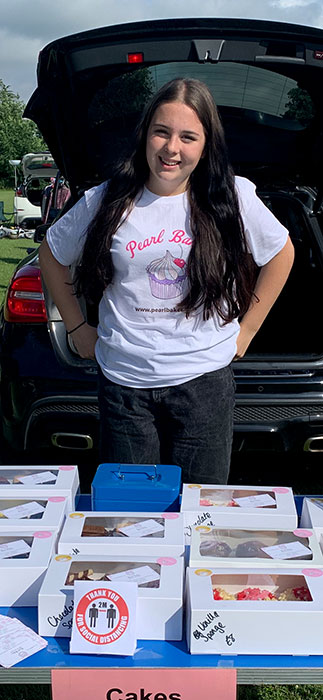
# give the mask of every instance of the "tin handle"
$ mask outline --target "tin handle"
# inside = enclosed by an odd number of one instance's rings
[[[157,469],[156,465],[150,465],[152,466],[154,470],[154,474],[153,474],[148,477],[152,480],[157,479]]]
[[[119,470],[117,476],[119,479],[124,480],[125,476],[122,472],[121,474],[121,465],[119,462]]]
[[[151,467],[154,469],[154,473],[153,474],[148,476],[149,480],[153,480],[157,479],[157,466],[156,464],[154,465],[139,465],[137,466],[142,466]],[[117,474],[117,477],[122,480],[124,480],[125,476],[125,474],[121,472],[121,465],[119,462],[119,470]],[[123,467],[127,466],[127,465],[124,464]],[[129,465],[129,466],[133,466],[134,465]]]

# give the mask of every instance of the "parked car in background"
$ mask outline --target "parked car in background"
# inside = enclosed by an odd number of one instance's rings
[[[87,189],[109,178],[117,159],[132,148],[133,131],[145,103],[160,86],[175,76],[190,76],[206,81],[214,96],[225,128],[230,157],[237,174],[255,181],[259,196],[289,230],[296,252],[295,264],[286,286],[244,358],[233,365],[238,390],[235,413],[235,449],[243,451],[260,450],[296,453],[323,451],[323,339],[321,330],[323,273],[322,200],[323,112],[322,93],[323,63],[323,30],[296,25],[248,20],[194,18],[151,21],[100,28],[56,40],[41,51],[38,64],[38,86],[27,106],[24,115],[36,122],[72,192],[68,207]],[[89,454],[96,448],[98,435],[98,408],[96,396],[96,363],[80,358],[75,352],[55,304],[42,284],[36,251],[19,265],[9,286],[0,321],[1,400],[4,435],[11,445],[25,449],[55,447],[58,456],[70,449]],[[96,308],[83,306],[90,323],[96,324]]]
[[[44,188],[50,184],[51,179],[55,178],[58,170],[54,160],[50,153],[46,152],[40,153],[30,153],[23,156],[20,166],[22,174],[22,180],[15,190],[14,201],[14,222],[17,227],[28,229],[33,229],[42,222],[42,218],[41,205]]]

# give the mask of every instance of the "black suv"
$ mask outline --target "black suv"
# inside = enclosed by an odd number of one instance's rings
[[[116,159],[131,149],[134,127],[147,100],[162,84],[177,76],[199,78],[209,85],[221,113],[234,172],[255,181],[259,196],[289,230],[296,250],[295,264],[284,291],[254,341],[246,357],[234,365],[237,388],[235,416],[235,448],[239,450],[261,449],[297,452],[323,450],[323,338],[320,320],[323,280],[322,200],[323,126],[323,30],[294,25],[260,21],[205,18],[150,21],[102,28],[55,40],[42,50],[38,64],[38,86],[23,114],[36,122],[63,176],[69,181],[72,204],[90,187],[110,177]],[[13,446],[24,448],[56,446],[57,451],[71,448],[86,452],[96,446],[98,429],[95,363],[82,359],[74,352],[55,304],[43,292],[36,251],[20,264],[11,282],[1,317],[1,398],[4,435]],[[89,321],[95,324],[93,309]]]

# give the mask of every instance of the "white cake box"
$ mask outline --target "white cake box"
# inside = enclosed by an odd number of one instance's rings
[[[253,567],[270,568],[284,567],[292,568],[296,566],[323,567],[323,555],[315,532],[311,529],[304,529],[298,528],[292,531],[288,530],[227,529],[213,528],[209,526],[198,526],[192,529],[189,565],[193,567],[249,568]]]
[[[323,637],[322,633],[323,617],[323,568],[295,568],[291,570],[248,569],[222,569],[224,570],[187,568],[187,603],[186,607],[187,631],[187,641],[190,652],[194,654],[275,654],[300,655],[323,654]],[[214,599],[220,596],[227,599]],[[259,599],[262,594],[266,599]]]
[[[65,496],[35,497],[21,497],[10,496],[9,493],[4,497],[0,496],[0,535],[3,528],[18,529],[26,531],[49,528],[54,529],[60,532],[64,522],[67,504],[67,499]]]
[[[184,525],[187,535],[195,525],[213,525],[217,527],[272,529],[296,529],[298,525],[298,518],[292,489],[287,487],[243,486],[222,485],[184,484],[182,496],[181,510],[185,515]]]
[[[0,467],[0,497],[5,497],[10,494],[18,497],[22,497],[59,496],[63,496],[67,498],[67,509],[71,510],[75,509],[75,498],[79,490],[79,480],[78,469],[76,465],[60,465],[58,466],[4,466]]]
[[[183,516],[178,513],[156,513],[83,511],[68,513],[60,538],[57,552],[71,555],[76,554],[97,554],[111,555],[118,554],[134,556],[141,555],[177,556],[181,556],[185,552],[184,539]]]
[[[53,552],[54,553],[57,534],[56,530],[49,530],[37,529],[37,521],[33,530],[11,530],[9,526],[1,528],[0,535],[0,606],[36,606],[38,601],[38,593]]]
[[[323,498],[315,497],[304,497],[303,499],[301,515],[300,520],[300,527],[323,527]]]
[[[139,639],[174,640],[182,640],[183,592],[183,575],[184,563],[183,558],[140,556],[135,557],[123,556],[87,556],[79,555],[72,557],[65,555],[57,555],[52,559],[41,588],[38,601],[38,634],[46,636],[70,637],[73,617],[74,597],[73,579],[91,581],[96,585],[100,580],[109,581],[134,581],[138,583],[137,615],[136,620],[136,634]]]

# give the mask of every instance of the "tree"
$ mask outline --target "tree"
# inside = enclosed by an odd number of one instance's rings
[[[25,105],[18,95],[13,93],[9,87],[0,78],[0,186],[5,187],[13,186],[13,169],[9,162],[10,159],[20,159],[27,153],[48,150],[35,124],[29,120],[22,117]]]
[[[289,99],[285,106],[286,110],[282,117],[295,120],[305,127],[306,127],[310,124],[315,114],[315,111],[313,103],[309,94],[306,90],[297,87],[292,89],[288,93],[288,97]]]

